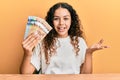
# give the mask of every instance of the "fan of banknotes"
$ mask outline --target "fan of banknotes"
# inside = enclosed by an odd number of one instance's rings
[[[39,31],[42,36],[41,39],[43,39],[49,32],[52,28],[44,19],[34,16],[29,16],[28,19],[26,26],[26,28],[24,38],[25,39],[28,35],[37,31]],[[40,41],[41,41],[41,40],[40,39]]]

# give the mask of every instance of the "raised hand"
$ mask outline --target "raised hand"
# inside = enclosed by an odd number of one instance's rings
[[[103,39],[101,39],[98,43],[94,44],[90,47],[87,49],[87,52],[91,53],[97,50],[101,50],[105,48],[109,48],[109,46],[103,45],[102,46],[103,42]]]
[[[22,42],[22,46],[26,55],[30,55],[31,56],[32,55],[32,51],[36,45],[37,45],[39,41],[41,36],[40,35],[38,31],[37,31],[33,33],[32,33]]]

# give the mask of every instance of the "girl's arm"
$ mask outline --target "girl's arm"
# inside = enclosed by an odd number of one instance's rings
[[[31,74],[35,71],[35,67],[30,63],[31,60],[31,56],[29,56],[25,54],[24,55],[23,59],[20,69],[20,73],[23,74]]]
[[[24,51],[24,54],[22,63],[20,67],[20,73],[23,74],[29,74],[27,73],[31,74],[34,73],[35,69],[35,68],[31,63],[31,59],[33,52],[34,47],[38,44],[40,37],[41,36],[37,33],[33,33],[31,34],[22,42],[22,46]]]
[[[81,68],[81,73],[84,74],[91,74],[92,72],[92,53],[97,50],[102,50],[100,49],[108,48],[108,46],[102,46],[103,40],[101,39],[98,43],[91,46],[92,47],[87,48],[86,52],[85,59],[84,63],[82,64],[80,68]]]
[[[84,63],[82,64],[80,68],[81,68],[81,72],[80,70],[81,74],[91,74],[92,72],[92,54],[88,52],[86,52],[85,59]]]

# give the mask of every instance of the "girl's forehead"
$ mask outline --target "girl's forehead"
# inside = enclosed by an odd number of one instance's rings
[[[56,8],[54,15],[55,16],[70,16],[70,12],[65,8],[61,8],[61,7],[57,9]]]

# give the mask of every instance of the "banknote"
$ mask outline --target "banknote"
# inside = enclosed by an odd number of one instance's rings
[[[50,31],[51,29],[52,31],[52,27],[43,19],[35,16],[29,16],[28,19],[26,26],[25,35],[24,34],[24,39],[29,35],[32,33],[39,31],[41,37],[40,42]]]

